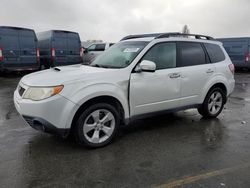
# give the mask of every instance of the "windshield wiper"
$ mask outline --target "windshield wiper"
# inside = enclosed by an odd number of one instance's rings
[[[109,65],[107,65],[93,64],[89,66],[95,67],[102,68],[120,68],[122,67],[118,67]]]
[[[95,67],[103,68],[102,65],[96,64],[90,64],[90,66]]]

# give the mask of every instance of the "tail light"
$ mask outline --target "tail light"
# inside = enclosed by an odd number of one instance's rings
[[[51,60],[54,61],[55,57],[55,48],[51,48]]]
[[[250,54],[248,53],[246,53],[245,56],[245,61],[247,64],[250,60]]]
[[[80,57],[83,57],[84,52],[84,48],[81,47],[80,50]]]
[[[235,72],[235,68],[234,64],[230,64],[229,67],[229,68],[233,75]]]
[[[40,60],[40,49],[38,48],[36,48],[36,54],[38,63]]]
[[[0,61],[3,61],[3,51],[1,47],[0,50]]]

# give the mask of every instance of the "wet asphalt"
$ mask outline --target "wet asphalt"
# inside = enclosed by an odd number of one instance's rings
[[[59,137],[39,132],[29,127],[16,112],[13,103],[13,93],[20,79],[20,75],[8,75],[0,76],[0,188],[17,187],[87,187],[169,187],[173,186],[182,187],[238,187],[250,187],[250,72],[236,73],[236,87],[223,112],[217,119],[211,120],[202,119],[196,110],[192,110],[156,117],[135,122],[128,127],[123,128],[113,144],[103,148],[92,150],[79,146],[70,139],[63,140]]]

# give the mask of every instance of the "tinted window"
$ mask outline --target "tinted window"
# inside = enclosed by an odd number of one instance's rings
[[[79,35],[76,33],[68,33],[68,38],[70,38],[74,39],[79,40]]]
[[[63,37],[61,38],[67,38],[67,33],[58,31],[55,31],[54,33],[54,37],[57,38],[57,37],[59,38]]]
[[[6,36],[1,36],[1,43],[3,44],[1,44],[4,49],[19,49],[18,36],[16,35],[17,36],[13,35],[4,35]]]
[[[161,44],[157,44],[151,48],[143,58],[142,60],[147,60],[152,61],[156,64],[156,68],[157,70],[176,67],[176,43],[159,43]]]
[[[35,38],[33,37],[26,37],[22,36],[21,38],[21,36],[19,37],[20,45],[21,49],[33,49],[37,48],[35,46]]]
[[[80,47],[80,41],[76,38],[68,38],[68,46],[69,50],[75,50],[79,51]]]
[[[68,33],[68,46],[69,50],[74,50],[79,52],[80,46],[80,40],[78,34],[74,33]]]
[[[19,36],[31,37],[34,38],[35,36],[35,35],[34,31],[26,30],[20,30],[19,32]]]
[[[104,51],[105,49],[105,44],[97,44],[95,50],[96,51]]]
[[[204,51],[200,43],[185,42],[181,42],[180,44],[180,48],[181,58],[182,66],[192,66],[197,65],[206,64],[206,56]]]
[[[204,43],[206,44],[204,44],[207,51],[209,55],[210,59],[212,63],[216,63],[222,61],[226,60],[225,59],[225,56],[222,50],[219,45]]]
[[[61,37],[57,37],[53,39],[54,41],[54,46],[56,49],[60,49],[65,50],[67,49],[67,38]]]

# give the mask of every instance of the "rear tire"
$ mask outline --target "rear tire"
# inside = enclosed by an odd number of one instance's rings
[[[224,91],[220,88],[212,88],[208,93],[201,107],[197,109],[199,110],[198,111],[203,117],[208,118],[216,118],[222,111],[226,102],[226,95]]]
[[[91,148],[95,148],[102,147],[108,144],[113,140],[117,133],[119,126],[120,122],[120,118],[118,110],[116,108],[109,104],[103,103],[99,103],[91,106],[85,109],[76,122],[75,131],[74,130],[76,140],[80,145],[84,145]]]

